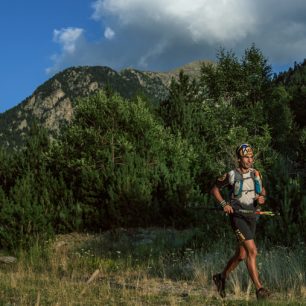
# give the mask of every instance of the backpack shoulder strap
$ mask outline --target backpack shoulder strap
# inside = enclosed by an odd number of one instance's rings
[[[243,181],[243,177],[241,173],[238,168],[237,168],[233,170],[234,174],[234,179],[235,183],[237,181]]]
[[[235,198],[239,198],[241,196],[243,188],[243,177],[241,173],[237,167],[236,169],[232,170],[233,172],[233,182],[232,187],[233,185],[232,192],[232,193]]]
[[[256,194],[261,194],[262,190],[262,179],[261,175],[259,171],[255,169],[252,169],[251,174],[252,179],[254,180],[255,190]]]

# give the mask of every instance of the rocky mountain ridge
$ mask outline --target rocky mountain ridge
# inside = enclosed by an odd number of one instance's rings
[[[0,144],[5,147],[13,148],[17,148],[23,144],[24,140],[29,132],[31,126],[34,122],[50,131],[51,134],[59,131],[62,125],[70,122],[73,116],[73,111],[79,98],[88,96],[102,89],[107,90],[109,89],[117,92],[125,98],[129,99],[138,94],[146,96],[154,102],[159,102],[167,98],[169,91],[169,87],[172,78],[177,78],[181,70],[192,77],[195,78],[199,77],[202,65],[205,61],[196,61],[182,67],[166,72],[160,72],[140,71],[132,68],[128,68],[118,72],[108,67],[100,66],[90,66],[74,67],[68,68],[58,73],[37,88],[30,97],[23,100],[20,104],[0,115]]]

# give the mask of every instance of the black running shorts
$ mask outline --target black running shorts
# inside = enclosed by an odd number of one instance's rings
[[[256,218],[248,218],[241,216],[234,215],[230,215],[231,225],[235,233],[236,237],[239,242],[242,242],[246,240],[251,240],[255,238],[256,224]]]

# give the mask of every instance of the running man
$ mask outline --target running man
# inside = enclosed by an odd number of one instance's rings
[[[238,242],[237,248],[234,256],[230,259],[222,272],[214,275],[213,280],[221,297],[225,297],[225,286],[226,280],[230,272],[234,270],[241,261],[245,261],[248,272],[256,288],[256,293],[257,299],[262,299],[267,298],[270,294],[268,290],[264,288],[259,278],[256,262],[257,250],[254,240],[256,227],[256,217],[255,213],[257,204],[262,205],[265,203],[265,197],[266,193],[265,189],[262,185],[261,173],[253,168],[254,159],[253,150],[249,144],[242,144],[236,150],[236,155],[239,163],[238,168],[232,170],[216,180],[211,192],[214,197],[223,209],[225,213],[230,216],[230,221]],[[229,202],[226,202],[220,191],[225,187],[231,188],[231,197]]]

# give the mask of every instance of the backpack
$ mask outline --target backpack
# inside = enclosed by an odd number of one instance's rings
[[[243,181],[250,178],[243,178],[242,174],[236,169],[235,169],[231,171],[233,171],[234,178],[232,186],[231,194],[237,199],[241,197],[243,189]],[[260,174],[257,170],[251,168],[250,172],[250,176],[253,180],[254,184],[255,192],[255,194],[261,194],[262,190],[262,182]],[[254,191],[254,190],[248,190],[250,191]]]

